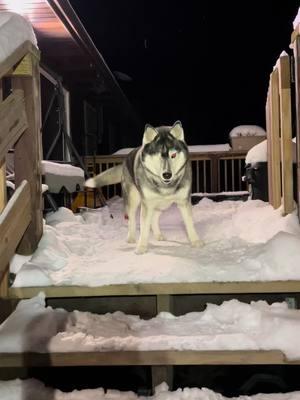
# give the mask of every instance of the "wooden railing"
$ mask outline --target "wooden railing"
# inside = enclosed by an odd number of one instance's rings
[[[293,165],[291,103],[291,88],[290,65],[290,58],[287,53],[283,53],[278,60],[270,76],[269,88],[268,91],[266,105],[267,146],[268,166],[268,185],[269,201],[275,209],[283,205],[284,214],[292,213],[294,206],[293,183]]]
[[[246,183],[242,181],[242,177],[244,169],[246,152],[229,151],[221,152],[193,153],[190,154],[192,165],[193,178],[192,185],[192,193],[218,193],[226,191],[238,191],[247,190]],[[84,160],[86,167],[91,176],[97,175],[105,170],[123,162],[127,155],[98,155],[96,156],[87,156]],[[107,200],[116,195],[121,195],[121,189],[119,184],[103,188],[103,193]]]
[[[42,233],[42,207],[40,166],[41,154],[40,129],[40,97],[39,74],[39,51],[27,40],[0,64],[1,93],[0,104],[0,297],[6,297],[8,293],[9,262],[16,251],[20,254],[32,254],[36,248]],[[7,151],[14,148],[15,192],[8,202],[6,196],[6,168],[5,163]]]

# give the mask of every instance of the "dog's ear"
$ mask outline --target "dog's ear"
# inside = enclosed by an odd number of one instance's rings
[[[184,133],[182,125],[180,121],[176,121],[170,130],[170,133],[178,140],[184,141]]]
[[[156,137],[158,133],[155,128],[148,124],[146,124],[143,137],[143,145],[144,145],[152,141]]]

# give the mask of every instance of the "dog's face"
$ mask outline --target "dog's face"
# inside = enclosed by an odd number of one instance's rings
[[[172,127],[161,127],[155,128],[149,125],[146,126],[144,131],[142,155],[142,160],[147,170],[158,180],[164,185],[168,186],[178,179],[178,176],[185,166],[188,156],[188,150],[184,140],[184,132],[181,124],[178,120]]]

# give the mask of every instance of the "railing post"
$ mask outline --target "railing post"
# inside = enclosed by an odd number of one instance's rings
[[[12,89],[21,89],[24,91],[25,105],[28,123],[28,127],[22,136],[15,145],[15,181],[17,188],[23,180],[27,180],[30,186],[31,198],[31,221],[18,247],[17,252],[21,254],[32,254],[37,246],[42,234],[42,201],[41,178],[41,156],[42,152],[41,137],[40,104],[40,84],[39,61],[37,57],[31,53],[27,55],[26,64],[19,72],[17,68],[12,77]]]
[[[0,160],[0,215],[3,210],[4,209],[7,202],[6,185],[6,168],[5,159]],[[2,298],[7,297],[8,289],[8,268],[0,282],[0,298]],[[3,98],[2,85],[2,80],[0,80],[0,102],[1,102]]]
[[[297,168],[297,192],[298,214],[298,218],[300,222],[300,37],[298,34],[293,42],[293,46],[295,65],[295,92],[296,114],[296,134]]]
[[[284,214],[288,214],[292,212],[294,208],[293,187],[293,164],[292,141],[291,105],[291,96],[290,73],[290,62],[288,54],[282,54],[279,59],[278,63],[279,79],[280,109],[280,121],[281,143],[281,172],[283,207]]]
[[[270,120],[268,126],[267,136],[268,144],[268,175],[269,179],[268,183],[269,199],[270,204],[276,209],[281,206],[281,188],[280,165],[280,132],[279,109],[279,87],[278,70],[276,69],[271,73],[270,80]]]

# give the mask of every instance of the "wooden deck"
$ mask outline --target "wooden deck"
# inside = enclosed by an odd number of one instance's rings
[[[0,368],[25,367],[45,367],[90,366],[121,366],[130,365],[151,366],[194,365],[250,365],[261,364],[284,365],[291,364],[296,365],[300,365],[300,360],[288,361],[282,352],[276,350],[272,351],[127,351],[105,352],[86,352],[64,353],[0,353]]]
[[[280,281],[258,282],[211,282],[189,283],[168,283],[152,284],[148,283],[132,284],[121,284],[96,287],[74,286],[57,286],[35,287],[9,288],[9,297],[19,299],[32,297],[41,292],[45,293],[47,298],[84,297],[117,296],[168,295],[199,294],[252,294],[263,293],[300,293],[300,281]]]

